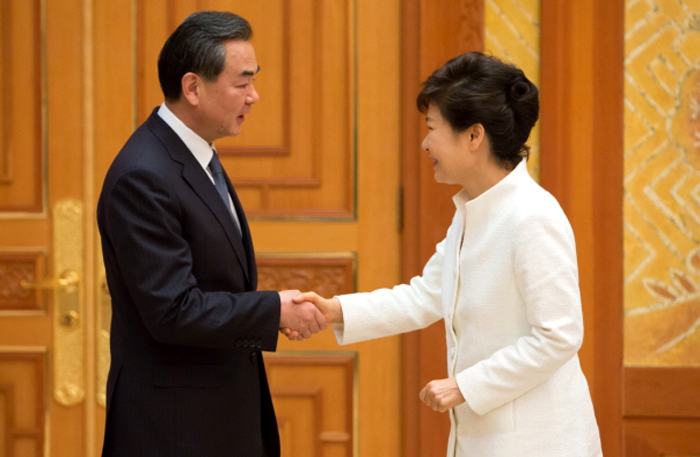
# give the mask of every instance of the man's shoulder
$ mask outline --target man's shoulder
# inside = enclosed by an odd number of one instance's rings
[[[167,129],[163,132],[157,132],[159,125],[155,122],[155,131],[152,117],[139,126],[132,134],[114,158],[106,174],[103,186],[103,191],[111,189],[112,185],[122,177],[130,173],[140,170],[150,170],[163,177],[164,180],[171,180],[174,174],[179,174],[180,167],[173,161],[166,145],[167,141],[163,142],[163,135],[168,135]]]
[[[168,135],[168,130],[158,131],[158,125],[154,125],[151,118],[138,127],[132,134],[118,153],[114,160],[111,168],[128,168],[142,166],[156,166],[169,160],[169,156],[166,145],[163,140],[163,135]]]

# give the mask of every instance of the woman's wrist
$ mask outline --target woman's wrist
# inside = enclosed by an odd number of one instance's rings
[[[329,301],[330,301],[329,311],[329,315],[327,319],[329,323],[340,324],[344,322],[342,306],[337,296],[333,296]]]

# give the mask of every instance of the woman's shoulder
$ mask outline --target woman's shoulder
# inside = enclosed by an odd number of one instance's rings
[[[528,183],[524,183],[519,190],[514,196],[510,209],[513,221],[516,226],[541,225],[545,225],[557,227],[570,230],[570,224],[566,215],[556,198],[550,193],[533,180]]]

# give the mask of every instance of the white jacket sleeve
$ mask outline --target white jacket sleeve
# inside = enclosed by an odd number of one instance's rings
[[[469,406],[476,412],[482,415],[520,396],[545,380],[575,356],[582,343],[583,335],[583,326],[574,236],[566,217],[557,205],[557,211],[542,212],[521,222],[514,232],[513,247],[514,274],[519,293],[525,303],[527,320],[531,326],[531,333],[518,339],[514,344],[502,348],[487,358],[458,373],[456,377],[458,385]]]
[[[344,323],[333,325],[337,341],[342,345],[408,332],[426,327],[442,318],[441,299],[441,274],[443,266],[445,239],[437,245],[435,252],[424,268],[422,275],[412,278],[409,285],[399,285],[391,289],[381,289],[368,293],[360,293],[338,296],[342,308]]]

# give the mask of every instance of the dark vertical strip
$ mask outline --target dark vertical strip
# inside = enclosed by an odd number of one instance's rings
[[[622,372],[623,360],[623,200],[624,124],[624,0],[596,0],[594,16],[598,22],[594,29],[606,32],[594,34],[594,91],[595,109],[592,134],[596,136],[597,151],[593,151],[594,183],[593,189],[595,248],[595,287],[594,291],[595,309],[594,331],[595,339],[595,370],[598,375],[592,394],[597,407],[596,411],[600,429],[604,456],[623,456],[623,426],[622,422],[623,378]]]
[[[583,268],[593,268],[593,343],[594,367],[591,389],[602,440],[604,456],[622,456],[622,364],[623,342],[622,320],[623,300],[623,211],[622,190],[623,168],[623,126],[624,0],[595,0],[590,4],[592,24],[587,24],[574,14],[575,4],[556,0],[542,0],[541,7],[541,184],[556,196],[566,212],[570,213],[579,205],[591,205],[593,218],[589,225],[593,233],[593,265],[582,265]],[[589,88],[593,101],[591,111],[583,114],[583,119],[591,119],[590,124],[577,124],[575,114],[583,108],[577,105],[582,88],[572,86],[573,76],[584,65],[594,65]],[[591,186],[576,186],[575,172],[569,153],[591,154]],[[595,149],[576,148],[572,142],[573,132],[587,127],[595,138]],[[577,33],[589,29],[594,30],[592,43],[573,39]],[[591,48],[592,61],[581,61],[576,55],[586,55]],[[588,195],[586,189],[592,189],[592,195]]]

